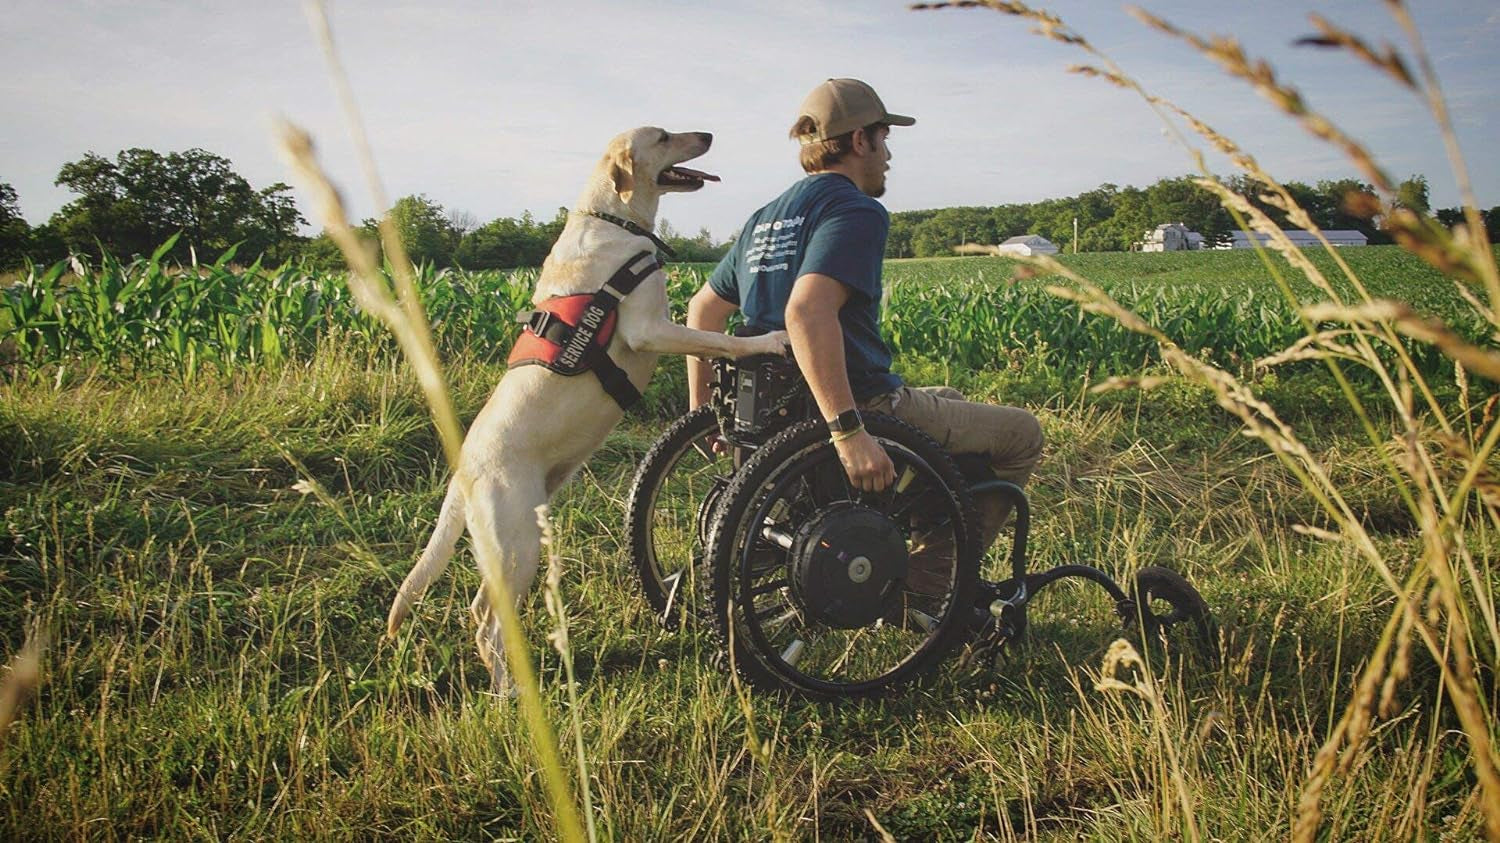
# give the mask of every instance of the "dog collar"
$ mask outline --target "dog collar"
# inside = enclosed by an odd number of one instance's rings
[[[617,225],[638,236],[646,237],[652,241],[658,250],[669,260],[675,260],[676,256],[674,251],[663,241],[651,232],[632,221],[606,213],[592,210],[579,210],[578,213],[601,219]]]

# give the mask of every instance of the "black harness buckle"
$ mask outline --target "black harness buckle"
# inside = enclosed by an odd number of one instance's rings
[[[570,326],[554,313],[546,310],[520,311],[516,317],[516,321],[524,326],[524,330],[529,330],[536,336],[558,345],[562,345],[566,341],[572,330]]]
[[[522,324],[535,335],[541,337],[545,335],[546,328],[555,318],[551,311],[540,310],[520,311],[516,317],[516,321]]]

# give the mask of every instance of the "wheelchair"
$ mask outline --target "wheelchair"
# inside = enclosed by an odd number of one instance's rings
[[[1025,636],[1027,605],[1043,587],[1068,577],[1094,582],[1110,594],[1121,621],[1148,640],[1183,626],[1205,658],[1213,659],[1216,633],[1207,604],[1187,579],[1164,567],[1138,570],[1129,593],[1103,571],[1071,563],[1033,574],[1025,568],[1031,510],[1022,488],[995,478],[977,455],[950,455],[922,431],[886,414],[864,413],[864,426],[886,450],[895,465],[897,481],[881,493],[861,492],[851,486],[795,362],[781,356],[761,355],[714,362],[713,400],[678,419],[650,446],[633,479],[626,511],[627,536],[641,588],[660,621],[670,629],[686,622],[711,623],[734,670],[755,686],[822,700],[888,694],[926,675],[958,649],[970,660]],[[980,578],[982,556],[973,501],[976,494],[999,494],[1010,504],[1008,577],[994,581]]]

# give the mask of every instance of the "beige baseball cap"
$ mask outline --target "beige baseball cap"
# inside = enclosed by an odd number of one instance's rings
[[[889,113],[871,86],[860,80],[849,78],[830,78],[812,90],[800,106],[799,117],[806,116],[813,119],[818,128],[817,134],[799,136],[803,144],[826,140],[874,123],[902,126],[914,126],[915,118]]]

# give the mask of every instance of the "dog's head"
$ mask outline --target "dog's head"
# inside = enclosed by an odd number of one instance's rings
[[[712,134],[704,132],[671,133],[656,127],[640,127],[617,136],[610,143],[599,166],[623,204],[629,206],[638,204],[640,199],[654,198],[665,192],[687,192],[699,190],[706,181],[719,181],[718,176],[677,165],[703,155],[711,146]]]

